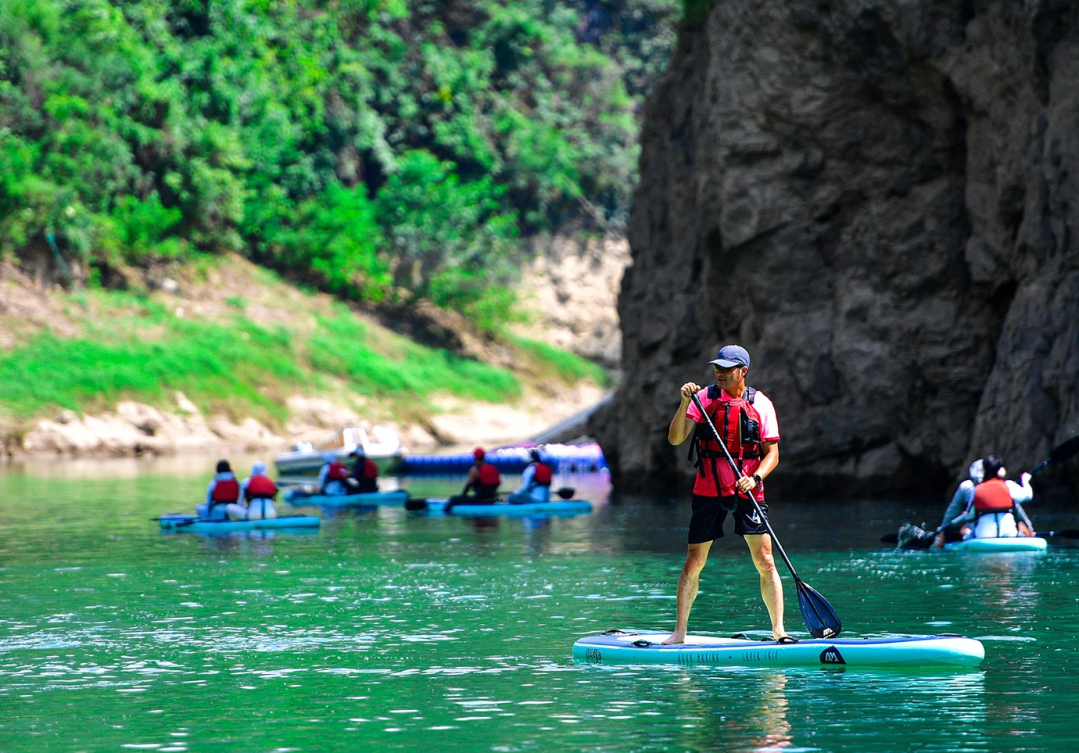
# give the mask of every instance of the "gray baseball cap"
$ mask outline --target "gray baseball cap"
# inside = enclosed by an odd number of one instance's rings
[[[739,345],[728,345],[721,348],[718,353],[716,358],[709,363],[724,368],[730,368],[736,366],[743,366],[748,367],[750,364],[750,357],[747,351]]]

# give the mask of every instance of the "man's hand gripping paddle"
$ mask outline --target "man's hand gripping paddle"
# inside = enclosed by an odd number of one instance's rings
[[[747,496],[763,522],[771,538],[773,544],[789,570],[796,585],[800,610],[806,627],[814,638],[837,638],[841,631],[842,623],[835,611],[825,598],[810,586],[800,579],[773,530],[751,492]],[[708,414],[695,393],[692,400],[715,436],[737,479],[743,476]]]

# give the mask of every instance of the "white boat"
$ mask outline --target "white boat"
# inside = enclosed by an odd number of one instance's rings
[[[573,658],[578,661],[600,664],[669,664],[687,666],[738,666],[803,667],[824,666],[925,668],[946,666],[967,667],[976,665],[984,659],[984,647],[979,641],[961,636],[903,636],[856,639],[806,639],[793,643],[780,644],[772,641],[758,641],[742,637],[726,638],[687,635],[683,644],[662,645],[669,632],[609,632],[580,638],[573,646]]]
[[[367,458],[375,462],[381,472],[392,470],[405,455],[405,450],[393,428],[385,425],[374,425],[370,431],[362,427],[344,427],[337,436],[317,445],[310,442],[298,442],[290,452],[279,455],[274,461],[279,479],[286,481],[298,479],[308,480],[317,474],[326,461],[325,457],[328,453],[347,464],[349,456],[357,449],[362,449]]]
[[[945,544],[943,550],[950,551],[975,552],[1033,552],[1044,551],[1048,548],[1046,539],[1039,537],[1014,536],[1016,537],[987,537],[973,538]]]

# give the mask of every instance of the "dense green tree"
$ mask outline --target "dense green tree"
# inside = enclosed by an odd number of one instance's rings
[[[512,303],[505,284],[513,278],[516,238],[573,223],[604,230],[623,226],[635,177],[639,101],[660,73],[673,42],[677,0],[273,0],[11,0],[0,4],[0,253],[13,254],[52,233],[64,250],[99,266],[145,264],[157,258],[233,249],[348,298],[365,301],[424,299],[461,310],[486,327],[497,327]]]

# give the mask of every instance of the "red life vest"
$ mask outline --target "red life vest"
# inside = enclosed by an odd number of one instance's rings
[[[499,471],[493,464],[482,462],[477,464],[479,469],[478,478],[478,484],[482,486],[493,487],[497,487],[501,482],[501,477]]]
[[[696,450],[698,475],[711,474],[720,496],[749,495],[738,493],[736,487],[737,479],[723,451],[725,445],[742,475],[753,475],[759,467],[763,456],[763,446],[761,438],[761,416],[753,405],[757,390],[747,385],[741,398],[722,400],[719,385],[710,385],[706,395],[712,403],[705,409],[715,428],[724,441],[720,444],[712,430],[702,418],[695,431],[695,443],[690,449],[691,456]],[[757,501],[764,501],[764,485],[760,482],[751,492]]]
[[[378,476],[378,469],[376,464],[369,459],[365,459],[361,468],[359,462],[353,465],[352,475],[357,478],[376,479]]]
[[[550,466],[542,462],[538,462],[534,464],[533,481],[537,486],[550,486],[552,482],[553,473]]]
[[[327,482],[332,481],[344,481],[350,476],[349,469],[342,463],[338,460],[334,460],[329,464],[329,468],[326,479]]]
[[[992,478],[979,484],[974,488],[973,505],[978,514],[984,514],[1013,511],[1014,503],[1009,490],[1004,479]]]
[[[277,487],[273,481],[264,475],[251,476],[246,488],[246,498],[251,499],[262,498],[269,499],[273,499],[276,495],[278,491]]]
[[[217,480],[213,489],[211,498],[213,503],[235,503],[239,499],[240,491],[239,485],[235,477]]]

